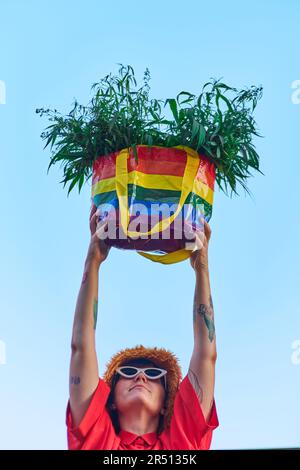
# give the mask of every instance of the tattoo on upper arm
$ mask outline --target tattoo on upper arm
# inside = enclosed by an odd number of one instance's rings
[[[80,377],[78,376],[71,376],[70,379],[70,383],[75,385],[79,385],[80,383]]]
[[[198,379],[195,373],[193,372],[191,368],[189,368],[188,375],[190,381],[193,387],[200,402],[201,404],[203,400],[203,390],[199,383]]]
[[[98,310],[98,300],[96,299],[94,299],[93,309],[94,323],[94,329],[96,329],[97,320]]]
[[[209,305],[201,304],[197,306],[194,300],[194,304],[193,315],[194,321],[196,321],[197,314],[202,317],[208,330],[209,338],[209,339],[212,343],[213,339],[214,341],[215,335],[214,314],[213,303],[211,295],[210,294]]]

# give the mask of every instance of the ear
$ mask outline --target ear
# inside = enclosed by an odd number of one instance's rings
[[[111,410],[116,410],[116,405],[115,404],[111,404],[110,407]]]
[[[164,408],[162,408],[160,413],[162,414],[160,415],[165,415],[166,411],[166,409]]]

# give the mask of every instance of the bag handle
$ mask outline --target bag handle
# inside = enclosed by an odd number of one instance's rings
[[[193,188],[194,182],[198,169],[200,159],[198,153],[194,150],[186,146],[176,146],[175,148],[184,150],[187,155],[187,160],[182,181],[182,185],[180,198],[178,206],[174,214],[158,222],[152,229],[147,232],[137,232],[128,230],[129,221],[128,200],[128,177],[127,160],[129,156],[129,148],[122,149],[116,157],[116,174],[115,178],[117,198],[118,196],[121,224],[122,228],[125,234],[132,237],[144,235],[151,235],[155,233],[160,232],[168,228],[181,211],[187,197]],[[153,256],[166,259],[174,253],[169,253],[165,255],[150,255],[154,262]],[[186,251],[190,254],[190,250],[178,250],[179,252]],[[189,257],[185,252],[185,259]],[[174,263],[178,261],[170,261]],[[142,252],[137,253],[142,254]]]
[[[137,251],[138,254],[154,262],[158,262],[164,264],[172,264],[180,262],[190,258],[191,254],[192,254],[193,250],[182,249],[162,255],[152,254],[147,252]]]

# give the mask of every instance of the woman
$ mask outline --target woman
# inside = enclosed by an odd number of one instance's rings
[[[201,248],[193,253],[190,260],[196,276],[193,314],[194,346],[188,373],[181,381],[182,374],[176,356],[163,348],[146,348],[141,345],[134,348],[122,350],[113,357],[107,366],[103,379],[99,377],[95,340],[95,332],[97,319],[98,279],[99,268],[107,257],[110,248],[98,237],[96,207],[92,206],[90,217],[91,239],[86,260],[82,282],[77,301],[73,327],[70,372],[70,398],[67,408],[66,422],[68,430],[68,449],[133,450],[137,449],[154,450],[179,450],[210,449],[212,431],[219,425],[214,398],[214,383],[216,356],[216,346],[213,305],[211,297],[208,268],[208,244],[211,233],[209,226],[205,221]]]

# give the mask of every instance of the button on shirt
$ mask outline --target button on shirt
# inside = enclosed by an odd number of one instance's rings
[[[140,436],[123,430],[117,435],[107,409],[106,404],[111,388],[100,378],[96,389],[86,412],[81,422],[77,427],[73,426],[70,402],[68,402],[66,416],[68,446],[69,450],[209,450],[211,443],[213,430],[219,425],[216,408],[214,399],[209,419],[205,420],[199,400],[189,379],[187,374],[180,384],[174,402],[174,409],[170,425],[159,434],[155,433],[148,433]]]

